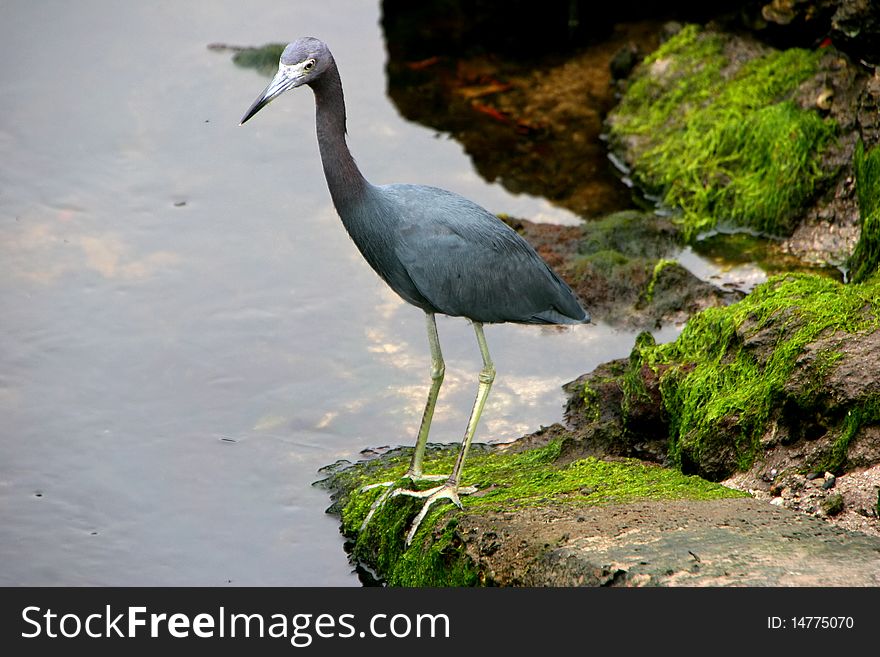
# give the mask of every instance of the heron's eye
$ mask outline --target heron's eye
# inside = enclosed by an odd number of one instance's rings
[[[315,59],[310,59],[305,62],[304,67],[303,67],[305,71],[309,71],[313,69],[316,63]]]

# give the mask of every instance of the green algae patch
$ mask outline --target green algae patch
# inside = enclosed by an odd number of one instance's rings
[[[861,284],[843,284],[824,277],[801,274],[779,276],[758,287],[742,301],[725,308],[710,308],[692,317],[676,342],[657,345],[646,339],[638,342],[619,384],[625,395],[643,394],[631,380],[647,367],[657,374],[668,428],[668,458],[684,472],[697,472],[712,479],[722,479],[737,470],[747,470],[762,452],[761,439],[767,430],[772,416],[792,393],[787,386],[805,348],[826,336],[874,331],[880,327],[880,274]],[[845,461],[847,445],[863,425],[878,421],[880,403],[868,400],[860,406],[850,409],[837,430],[839,436],[823,467],[838,469]],[[842,356],[830,348],[814,357],[809,385],[799,388],[798,399],[788,400],[798,406],[819,398],[825,378]]]
[[[375,460],[357,464],[331,475],[330,488],[338,492],[336,510],[341,514],[343,533],[352,541],[351,550],[354,558],[370,565],[391,586],[470,586],[481,584],[480,574],[465,549],[457,530],[462,517],[489,512],[514,512],[518,509],[551,505],[593,505],[649,499],[689,499],[700,500],[741,497],[745,494],[696,477],[636,460],[605,461],[589,457],[560,466],[561,440],[555,440],[542,447],[516,452],[482,446],[472,452],[464,469],[464,484],[478,486],[478,493],[460,498],[464,508],[460,511],[447,502],[437,503],[426,517],[409,548],[403,544],[409,525],[422,505],[423,500],[397,495],[380,508],[361,532],[361,525],[373,502],[386,488],[362,489],[368,484],[399,479],[407,468],[410,450],[400,450]],[[425,472],[450,472],[458,447],[430,449],[425,461]],[[397,483],[408,487],[407,479]]]
[[[645,292],[645,300],[649,303],[653,301],[655,289],[659,277],[663,270],[669,267],[678,266],[678,262],[674,259],[660,258],[654,266],[651,277]]]
[[[880,147],[875,147],[866,153],[863,142],[859,141],[854,154],[854,168],[858,201],[860,213],[861,235],[850,260],[851,279],[855,282],[860,282],[877,272],[880,267]]]
[[[621,146],[639,185],[660,198],[665,206],[678,209],[686,241],[717,226],[743,228],[778,236],[792,231],[799,211],[813,196],[823,178],[833,172],[821,171],[820,154],[836,133],[836,125],[813,110],[802,109],[792,101],[800,85],[816,73],[822,53],[798,49],[774,51],[755,45],[734,47],[732,38],[689,25],[645,59],[635,74],[616,109],[608,116],[612,141]]]

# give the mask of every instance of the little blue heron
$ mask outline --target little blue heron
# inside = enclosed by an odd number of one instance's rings
[[[425,311],[431,359],[431,384],[411,462],[404,477],[412,482],[443,481],[441,485],[421,491],[393,487],[393,481],[375,485],[389,488],[375,501],[363,526],[391,495],[408,495],[427,499],[411,526],[406,541],[408,545],[433,502],[447,498],[461,508],[459,497],[477,489],[460,485],[462,469],[495,374],[483,330],[483,323],[580,324],[591,320],[568,287],[524,239],[489,211],[458,195],[435,187],[405,184],[372,186],[360,172],[346,144],[346,118],[342,84],[336,63],[326,44],[309,36],[287,45],[281,56],[277,74],[241,119],[241,125],[283,92],[306,84],[311,87],[315,95],[317,138],[325,176],[332,200],[348,234],[371,267],[405,301]],[[423,462],[432,416],[445,371],[435,319],[437,313],[468,318],[474,327],[483,363],[475,401],[454,468],[449,476],[424,474]]]

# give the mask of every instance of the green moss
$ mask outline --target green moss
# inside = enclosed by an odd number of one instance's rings
[[[843,511],[845,507],[844,498],[839,492],[831,495],[822,501],[821,506],[826,515],[831,516],[837,515]]]
[[[630,157],[636,179],[644,187],[659,194],[667,206],[679,208],[686,240],[718,225],[746,227],[763,233],[780,234],[791,230],[794,215],[813,194],[819,181],[827,174],[819,168],[819,156],[836,131],[835,124],[814,112],[800,109],[790,100],[798,86],[816,72],[820,53],[797,49],[773,51],[740,65],[728,60],[724,38],[690,25],[646,59],[611,118],[611,133],[617,140],[631,144]]]
[[[859,141],[856,148],[854,159],[855,180],[860,212],[861,235],[850,261],[851,279],[855,282],[861,282],[877,271],[880,266],[880,147],[875,146],[866,155],[863,142]]]
[[[515,453],[488,449],[474,452],[467,462],[464,473],[465,483],[478,485],[479,494],[463,497],[463,515],[506,511],[549,504],[590,505],[645,499],[713,499],[744,496],[739,492],[668,469],[635,461],[607,462],[592,458],[577,461],[564,466],[556,465],[562,442],[555,441],[541,448]],[[403,545],[407,526],[424,501],[403,496],[394,497],[377,512],[362,533],[359,528],[372,503],[383,489],[360,490],[364,484],[399,478],[406,469],[407,452],[390,459],[357,465],[338,475],[344,477],[343,487],[347,492],[342,515],[344,533],[353,539],[355,557],[371,564],[391,585],[418,586],[473,585],[479,583],[479,575],[465,554],[456,531],[458,518],[450,504],[436,504],[425,518],[409,550]],[[429,450],[425,463],[426,472],[449,472],[457,449]]]
[[[817,465],[814,469],[818,471],[827,471],[840,473],[846,461],[848,449],[852,441],[864,426],[880,422],[880,397],[875,396],[860,407],[850,409],[843,422],[843,429],[834,444],[831,453],[824,461]]]
[[[656,348],[656,343],[652,334],[644,330],[637,337],[629,358],[626,369],[621,373],[618,380],[623,394],[621,405],[621,410],[625,418],[629,416],[632,408],[639,402],[650,402],[650,396],[645,385],[641,370],[644,362],[643,354]]]
[[[664,405],[670,419],[670,458],[679,465],[702,461],[706,455],[732,451],[738,468],[747,470],[760,450],[759,440],[804,347],[824,334],[840,331],[852,333],[877,329],[880,324],[880,275],[860,285],[843,285],[827,278],[808,275],[788,275],[775,278],[758,287],[742,301],[726,308],[711,308],[693,316],[676,342],[653,346],[645,345],[638,351],[641,362],[661,372],[660,385]],[[849,440],[866,421],[874,421],[879,413],[874,406],[854,416],[843,433],[835,463],[843,458]],[[744,338],[772,326],[779,341],[766,353],[759,354],[743,345]],[[840,357],[830,352],[825,358],[819,359],[819,367],[830,368]]]
[[[710,100],[716,88],[726,61],[723,52],[723,42],[716,34],[703,33],[697,25],[688,25],[645,59],[640,69],[629,85],[613,115],[612,134],[628,136],[635,135],[653,139],[659,131],[665,134],[671,132],[670,123],[678,123],[676,115],[694,111]]]
[[[590,222],[579,245],[579,252],[588,255],[606,251],[613,252],[632,258],[639,258],[648,260],[663,257],[679,249],[683,244],[677,227],[671,224],[668,219],[653,214],[628,210],[613,213],[597,221]]]
[[[576,257],[572,265],[574,271],[579,272],[583,271],[589,266],[606,276],[613,274],[620,268],[631,264],[631,259],[625,255],[617,251],[609,250],[603,250],[586,255],[581,255]]]
[[[599,395],[588,382],[584,385],[581,393],[583,404],[583,412],[587,420],[593,422],[598,421],[600,417]]]
[[[672,259],[661,258],[656,263],[653,269],[652,275],[647,287],[645,294],[645,301],[648,303],[652,303],[654,296],[654,291],[657,280],[661,272],[667,267],[679,264],[676,260]]]

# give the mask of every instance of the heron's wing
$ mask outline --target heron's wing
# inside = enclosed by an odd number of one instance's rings
[[[399,226],[396,255],[421,294],[443,313],[485,322],[569,323],[584,321],[586,316],[568,286],[552,271],[527,242],[494,215],[463,197],[433,188],[399,186],[404,188],[401,214],[404,218]]]

